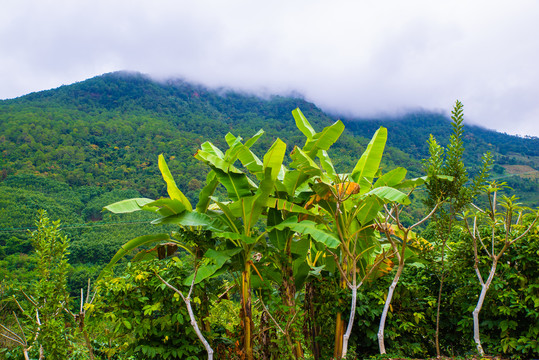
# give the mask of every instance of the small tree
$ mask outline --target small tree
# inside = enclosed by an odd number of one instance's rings
[[[439,285],[437,303],[435,341],[437,356],[441,356],[439,341],[439,334],[440,312],[443,288],[446,277],[446,247],[456,215],[462,211],[467,205],[477,197],[481,187],[485,182],[492,165],[492,159],[489,153],[484,154],[482,167],[480,171],[470,184],[467,170],[463,162],[464,147],[463,140],[464,131],[463,120],[463,104],[457,100],[451,114],[453,132],[450,137],[449,146],[445,148],[438,144],[434,136],[430,135],[428,142],[430,157],[425,162],[425,170],[430,179],[426,186],[428,196],[425,202],[430,208],[439,203],[438,211],[433,215],[435,229],[437,249],[439,253],[435,263],[438,271]]]
[[[531,209],[527,208],[516,202],[516,196],[509,197],[503,196],[499,205],[504,210],[498,211],[497,193],[506,184],[493,182],[485,188],[489,203],[487,210],[478,209],[473,213],[465,211],[464,216],[466,228],[472,240],[474,255],[474,268],[481,287],[481,292],[476,306],[473,312],[474,338],[478,353],[483,357],[485,353],[480,342],[479,315],[488,290],[495,276],[498,263],[505,252],[516,242],[524,238],[536,223],[539,218],[539,210],[536,211],[535,217],[527,228],[522,226],[523,219],[526,214],[532,213]],[[480,265],[480,252],[485,252],[490,262],[490,270],[485,281],[482,275]],[[473,225],[469,224],[469,218],[473,218]],[[480,223],[485,224],[484,228],[479,227]]]
[[[37,271],[39,278],[34,290],[35,296],[23,294],[29,304],[29,309],[16,299],[13,299],[22,313],[28,320],[28,326],[23,326],[15,313],[15,318],[19,329],[18,333],[2,325],[1,327],[10,335],[9,339],[22,346],[24,357],[28,358],[29,351],[35,344],[39,344],[39,359],[43,359],[45,355],[53,359],[66,359],[68,354],[68,344],[66,340],[66,329],[65,322],[61,315],[68,301],[68,293],[66,289],[68,268],[67,251],[69,244],[69,239],[60,232],[60,221],[50,221],[45,210],[41,210],[36,225],[37,229],[30,234],[37,259]],[[32,332],[33,343],[28,341],[25,332]]]
[[[87,349],[88,349],[90,360],[94,360],[94,354],[89,335],[86,329],[85,325],[85,321],[87,318],[87,310],[91,307],[97,293],[95,291],[93,296],[90,295],[91,291],[91,284],[89,278],[88,283],[87,293],[85,299],[83,290],[81,287],[80,308],[78,313],[74,313],[66,307],[63,309],[72,316],[74,321],[78,326],[80,331],[84,338]]]
[[[35,298],[31,298],[31,302],[39,316],[42,323],[37,340],[42,345],[46,355],[54,359],[67,359],[68,346],[66,340],[66,331],[65,320],[61,315],[68,301],[67,282],[68,261],[67,257],[69,242],[68,238],[60,230],[60,221],[50,221],[45,210],[41,210],[36,224],[38,229],[31,233],[31,237],[38,261],[38,270],[39,280],[36,286]]]
[[[411,230],[420,225],[433,215],[437,208],[438,204],[433,208],[431,212],[422,219],[409,227],[405,227],[401,221],[400,214],[401,214],[403,205],[395,203],[389,206],[385,206],[385,216],[381,219],[377,219],[376,229],[385,235],[385,239],[389,242],[398,261],[397,271],[391,284],[388,290],[385,303],[380,322],[378,334],[379,349],[381,354],[386,354],[384,338],[385,323],[394,292],[404,268],[406,259],[409,253],[409,247],[413,246],[417,239],[415,233]]]

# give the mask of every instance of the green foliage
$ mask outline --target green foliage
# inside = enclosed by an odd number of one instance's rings
[[[188,275],[191,266],[176,257],[165,262],[157,260],[128,264],[120,277],[106,278],[98,283],[99,296],[96,300],[93,316],[93,327],[101,332],[98,338],[99,343],[103,344],[100,350],[108,355],[122,354],[122,359],[126,356],[133,355],[140,359],[197,359],[203,356],[204,351],[189,323],[189,318],[185,305],[179,296],[175,295],[156,277],[154,272],[164,270],[164,276],[182,290],[182,280]],[[197,298],[201,293],[195,292],[195,304]],[[109,338],[114,340],[109,343]]]

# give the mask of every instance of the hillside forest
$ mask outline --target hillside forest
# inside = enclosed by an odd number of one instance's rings
[[[531,359],[539,355],[539,252],[538,197],[539,138],[510,136],[465,124],[464,105],[453,103],[450,119],[443,114],[420,111],[397,118],[353,119],[325,113],[300,97],[260,97],[224,89],[216,90],[178,80],[158,82],[138,73],[113,73],[55,89],[0,102],[0,358],[10,359],[354,359],[389,356],[418,358],[498,355],[504,358]]]

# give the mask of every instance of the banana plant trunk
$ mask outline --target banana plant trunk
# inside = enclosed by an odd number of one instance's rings
[[[244,271],[242,272],[241,297],[241,323],[243,331],[243,348],[245,359],[249,360],[253,360],[253,348],[252,333],[253,327],[251,303],[251,264],[249,260],[245,265]]]
[[[342,354],[343,341],[344,329],[344,322],[342,318],[342,313],[338,311],[336,320],[335,337],[335,341],[334,358],[336,359],[340,359]]]
[[[337,314],[336,323],[335,334],[335,338],[334,359],[342,359],[343,345],[345,330],[345,323],[341,310]],[[347,285],[346,284],[346,280],[342,278],[340,285],[342,289],[346,289]],[[339,304],[342,304],[342,300],[339,298]],[[346,264],[342,267],[346,270]]]
[[[314,282],[311,280],[307,282],[305,292],[305,320],[306,326],[308,330],[308,336],[312,345],[310,347],[314,360],[320,360],[320,347],[317,339],[320,334],[320,328],[317,323],[315,313],[315,307],[314,300],[317,295]]]
[[[296,289],[293,268],[293,259],[290,247],[291,243],[287,244],[287,264],[284,266],[282,275],[283,283],[284,296],[283,300],[284,304],[288,309],[288,318],[293,318],[296,310]],[[293,354],[295,359],[302,359],[304,356],[302,347],[300,342],[292,340],[296,337],[296,327],[292,324],[290,324],[290,330],[286,332],[287,341],[291,346]]]

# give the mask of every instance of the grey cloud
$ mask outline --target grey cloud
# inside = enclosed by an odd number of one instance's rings
[[[535,39],[538,30],[539,4],[531,1],[514,3],[491,1],[441,3],[421,0],[376,2],[338,1],[263,1],[233,0],[225,2],[216,0],[186,1],[59,1],[8,0],[0,17],[0,67],[3,81],[0,85],[0,98],[8,98],[77,81],[106,72],[118,70],[135,70],[159,77],[180,76],[212,86],[223,86],[259,92],[299,92],[327,110],[359,116],[396,112],[411,108],[450,109],[456,99],[463,100],[468,121],[501,131],[539,136],[539,105],[536,100],[539,96],[539,47]]]

